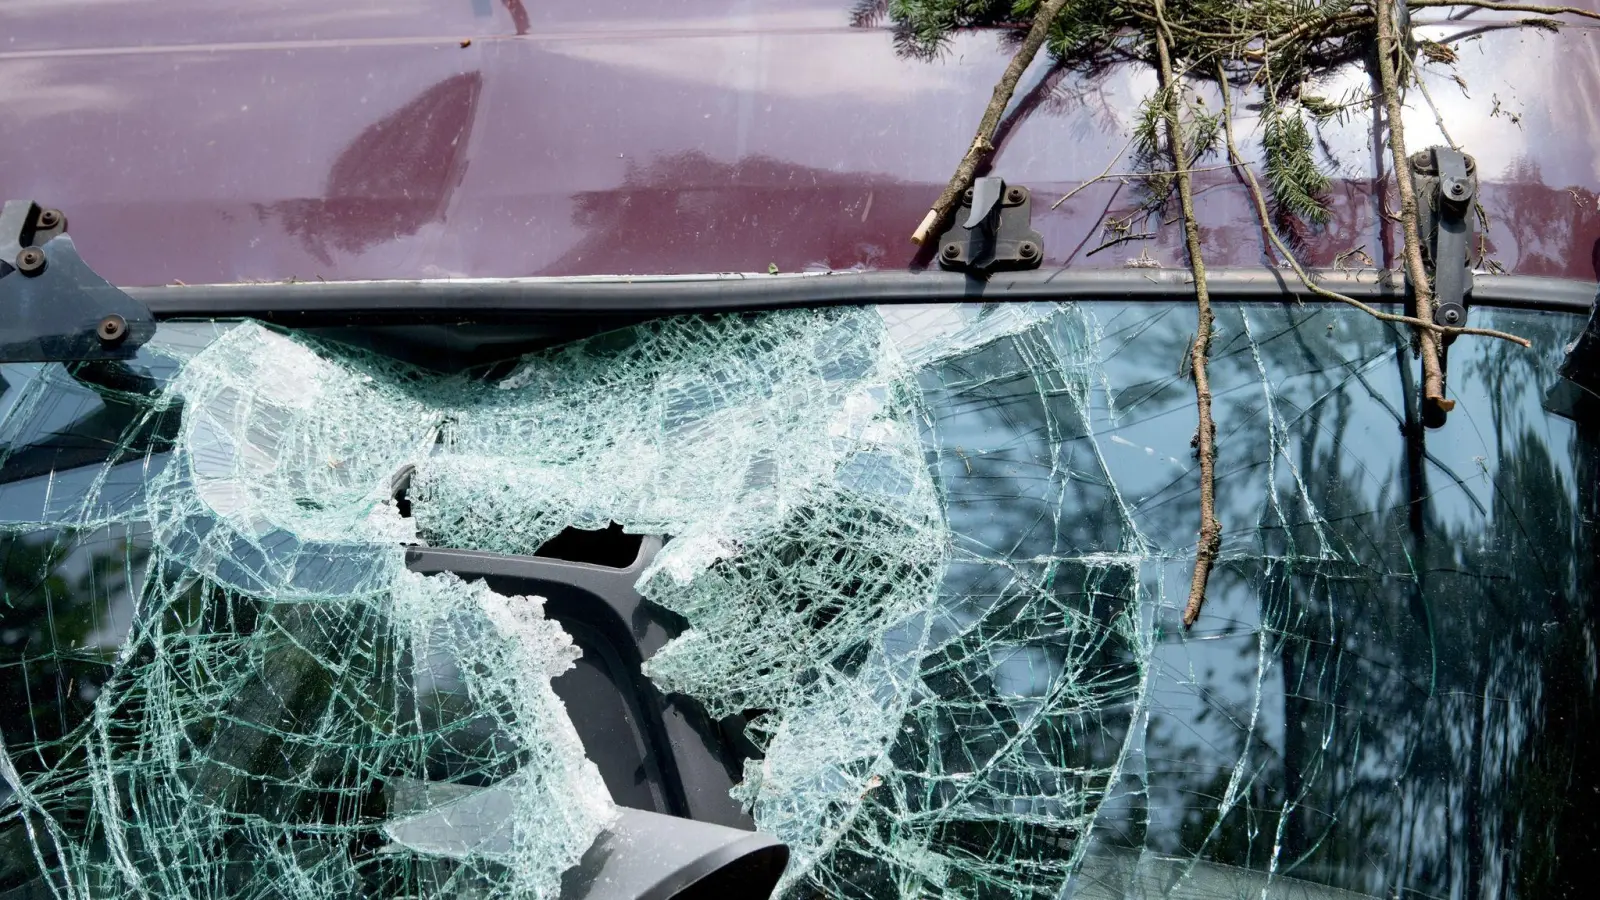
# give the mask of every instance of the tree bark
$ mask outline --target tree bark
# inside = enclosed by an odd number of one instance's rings
[[[1409,156],[1405,146],[1400,95],[1395,63],[1398,41],[1391,12],[1393,0],[1375,0],[1378,66],[1388,123],[1392,162],[1401,203],[1400,216],[1404,236],[1403,259],[1413,288],[1416,319],[1433,322],[1433,301],[1430,284],[1421,253],[1421,240],[1417,220],[1417,200],[1410,176]],[[1416,329],[1423,374],[1422,390],[1425,404],[1445,413],[1454,408],[1454,402],[1444,397],[1444,379],[1440,360],[1438,336],[1429,329]]]
[[[1213,318],[1197,220],[1195,215],[1187,149],[1181,127],[1178,93],[1179,87],[1171,62],[1170,41],[1163,0],[1155,0],[1154,6],[1157,22],[1155,33],[1160,89],[1163,93],[1165,127],[1181,206],[1186,247],[1195,284],[1198,325],[1191,351],[1191,370],[1196,389],[1198,421],[1195,443],[1200,469],[1200,524],[1195,563],[1188,599],[1183,616],[1184,628],[1191,627],[1197,619],[1204,601],[1210,573],[1220,549],[1221,529],[1215,510],[1215,428],[1212,416],[1212,399],[1207,364],[1213,329]]]
[[[1049,0],[1037,12],[1026,36],[993,90],[993,95],[981,119],[975,136],[950,181],[912,235],[913,243],[921,245],[956,205],[956,201],[970,185],[978,167],[994,148],[993,141],[996,130],[1023,74],[1030,65],[1047,38],[1050,25],[1070,0]]]

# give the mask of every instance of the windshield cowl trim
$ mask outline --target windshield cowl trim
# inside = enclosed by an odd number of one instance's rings
[[[246,317],[295,326],[520,320],[553,316],[644,315],[753,311],[827,305],[1075,300],[1174,301],[1193,297],[1192,279],[1188,269],[1131,269],[1099,271],[1038,270],[994,275],[986,279],[948,272],[853,272],[786,275],[720,274],[703,276],[402,280],[191,285],[122,288],[162,319]],[[1521,275],[1478,276],[1472,296],[1475,305],[1586,313],[1594,305],[1597,285],[1591,282]],[[1213,297],[1222,302],[1323,302],[1289,272],[1265,268],[1223,268],[1207,275]],[[1314,273],[1320,284],[1369,303],[1399,304],[1408,291],[1397,272],[1328,270]]]

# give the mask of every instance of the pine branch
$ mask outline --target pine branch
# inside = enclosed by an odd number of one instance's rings
[[[1404,235],[1404,258],[1413,289],[1415,314],[1419,320],[1433,321],[1433,297],[1421,251],[1421,240],[1417,220],[1417,200],[1409,174],[1409,158],[1405,146],[1399,85],[1395,70],[1397,38],[1394,32],[1394,21],[1390,14],[1392,0],[1376,0],[1377,51],[1379,72],[1389,129],[1389,140],[1395,178],[1399,190],[1401,205],[1399,214]],[[1425,329],[1416,329],[1423,374],[1423,402],[1443,413],[1452,410],[1455,402],[1444,397],[1444,381],[1439,355],[1439,338],[1435,332]]]
[[[1031,63],[1048,35],[1051,24],[1071,0],[1049,0],[1036,13],[1029,31],[993,91],[992,97],[981,118],[975,137],[948,184],[912,235],[913,244],[922,244],[953,208],[957,200],[971,184],[977,168],[993,149],[992,141],[1005,109],[1014,93],[1021,76]]]
[[[1212,396],[1209,383],[1208,359],[1213,330],[1213,318],[1197,220],[1195,215],[1187,146],[1180,129],[1178,88],[1172,64],[1170,48],[1171,38],[1166,24],[1163,0],[1154,0],[1155,32],[1154,39],[1157,52],[1159,84],[1163,96],[1167,143],[1173,164],[1183,219],[1184,234],[1195,286],[1198,325],[1190,355],[1197,399],[1198,421],[1195,443],[1200,469],[1200,523],[1194,570],[1183,620],[1186,629],[1197,620],[1204,601],[1210,573],[1221,546],[1221,527],[1215,510],[1215,427],[1212,417]]]
[[[1266,153],[1266,175],[1274,197],[1281,208],[1306,221],[1316,224],[1326,223],[1329,214],[1325,198],[1331,180],[1317,165],[1314,155],[1314,142],[1298,111],[1273,105],[1265,117],[1263,143]]]

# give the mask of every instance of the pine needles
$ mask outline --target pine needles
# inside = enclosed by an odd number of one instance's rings
[[[1277,105],[1270,108],[1263,121],[1262,140],[1265,151],[1265,174],[1274,200],[1280,212],[1316,225],[1323,225],[1329,217],[1326,195],[1331,180],[1314,158],[1315,143],[1297,107]]]

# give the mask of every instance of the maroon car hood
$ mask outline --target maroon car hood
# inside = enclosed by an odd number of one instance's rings
[[[918,261],[908,236],[962,154],[1008,54],[994,34],[964,34],[941,61],[899,58],[887,29],[851,27],[850,0],[688,0],[673,4],[601,0],[583,11],[514,0],[350,0],[250,0],[221,7],[198,0],[9,0],[0,11],[0,197],[35,199],[67,211],[78,246],[96,269],[116,284],[627,274],[908,267]],[[1600,260],[1600,215],[1595,198],[1600,66],[1592,30],[1481,30],[1484,17],[1437,27],[1440,35],[1480,30],[1455,42],[1461,63],[1425,75],[1454,138],[1478,159],[1491,226],[1484,256],[1513,272],[1593,280]],[[1127,67],[1098,78],[1048,77],[1042,62],[1025,78],[992,169],[1047,199],[1101,173],[1125,147],[1133,110],[1153,76]],[[1396,234],[1386,232],[1373,186],[1384,173],[1369,117],[1326,130],[1324,147],[1339,170],[1330,225],[1302,236],[1307,263],[1391,263]],[[1034,225],[1045,235],[1046,267],[1120,267],[1139,256],[1181,265],[1179,229],[1102,249],[1105,216],[1131,207],[1132,188],[1108,179],[1054,209],[1038,203]],[[1233,174],[1213,168],[1199,200],[1210,264],[1258,264],[1261,232]],[[1416,148],[1438,137],[1432,111],[1414,96],[1407,129]],[[1241,119],[1245,141],[1254,144],[1254,119]]]

